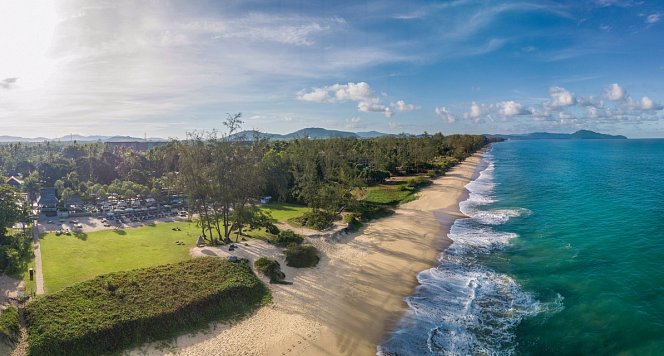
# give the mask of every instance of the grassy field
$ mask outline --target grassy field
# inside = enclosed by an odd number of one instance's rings
[[[284,203],[269,203],[271,204],[266,204],[260,207],[265,211],[269,212],[276,221],[281,222],[285,222],[290,219],[296,217],[300,216],[306,212],[310,211],[309,207],[304,206]]]
[[[53,293],[63,288],[99,275],[119,271],[123,271],[182,261],[189,258],[189,250],[196,242],[200,231],[193,223],[175,222],[173,223],[161,223],[151,226],[120,230],[108,230],[78,234],[57,236],[53,233],[46,234],[41,238],[42,260],[46,293]],[[301,215],[310,209],[306,207],[292,204],[272,203],[264,205],[262,209],[269,212],[275,220],[282,222]],[[251,237],[268,240],[273,236],[260,230],[248,232]],[[177,226],[183,231],[173,231],[172,228]],[[28,289],[34,288],[34,282],[28,284]],[[186,245],[178,245],[175,241],[183,241]],[[23,279],[29,281],[26,271]]]
[[[67,236],[65,235],[57,236],[53,233],[43,235],[41,242],[43,271],[45,283],[45,293],[52,293],[74,284],[91,278],[101,274],[147,267],[181,261],[189,258],[189,250],[196,242],[200,231],[193,223],[175,222],[173,223],[163,223],[139,228],[119,230],[107,230]],[[170,229],[177,226],[183,231],[174,231]],[[177,245],[175,241],[183,241],[186,245]]]
[[[367,194],[364,199],[366,202],[383,205],[396,205],[415,199],[416,188],[407,187],[405,182],[399,182],[395,184],[382,184],[368,188]]]

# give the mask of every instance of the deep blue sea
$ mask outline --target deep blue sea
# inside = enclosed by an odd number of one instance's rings
[[[664,140],[529,140],[497,143],[485,154],[479,177],[466,186],[471,195],[460,207],[469,218],[457,220],[449,233],[453,243],[441,256],[439,265],[417,275],[420,284],[413,295],[406,298],[409,309],[385,343],[379,346],[379,354],[402,355],[664,355]]]

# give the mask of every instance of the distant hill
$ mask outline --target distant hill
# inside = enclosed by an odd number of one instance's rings
[[[25,138],[13,136],[2,135],[1,137],[0,135],[0,142],[6,143],[15,142],[40,142],[48,140],[48,139],[43,137],[29,138]]]
[[[526,134],[520,134],[504,135],[500,134],[494,135],[485,135],[490,138],[494,137],[499,138],[517,140],[546,139],[627,139],[627,137],[620,135],[611,135],[599,133],[588,130],[580,130],[570,134],[566,133],[559,133],[537,132]]]
[[[252,130],[243,131],[233,135],[232,137],[242,137],[248,140],[257,135],[258,137],[270,140],[291,140],[304,138],[319,139],[323,139],[337,137],[364,138],[369,138],[385,136],[389,136],[391,135],[375,131],[365,132],[358,132],[358,133],[320,128],[305,128],[294,132],[286,134],[279,134],[265,133]]]
[[[6,143],[21,142],[28,143],[49,141],[54,142],[71,142],[75,141],[80,143],[103,142],[158,142],[169,141],[161,138],[150,138],[146,139],[128,136],[105,136],[95,135],[87,136],[75,134],[76,135],[66,135],[61,137],[51,138],[40,137],[30,138],[11,136],[0,136],[0,143]]]

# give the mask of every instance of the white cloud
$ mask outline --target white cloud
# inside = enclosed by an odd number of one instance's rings
[[[641,98],[641,109],[646,111],[655,110],[662,110],[664,107],[660,104],[653,101],[653,100],[646,96],[645,96]]]
[[[620,101],[626,98],[626,93],[625,89],[615,82],[614,84],[612,84],[607,88],[605,90],[604,94],[605,98],[611,101]]]
[[[350,82],[346,84],[335,84],[328,86],[317,88],[312,88],[310,91],[302,90],[295,95],[298,100],[322,103],[339,103],[351,101],[358,102],[357,107],[360,112],[379,112],[388,118],[392,117],[395,112],[388,106],[381,103],[381,99],[375,95],[373,89],[365,82],[360,82],[356,83]],[[391,105],[399,111],[412,111],[415,107],[411,104],[406,104],[402,99]]]
[[[489,112],[489,107],[483,104],[479,104],[475,102],[472,102],[468,112],[467,112],[463,114],[464,118],[476,120],[485,115]]]
[[[406,104],[403,100],[399,100],[394,103],[389,104],[398,111],[403,112],[408,112],[412,111],[416,109],[415,105],[411,104]]]
[[[350,82],[346,84],[338,84],[317,88],[312,88],[312,90],[308,92],[304,90],[297,93],[297,99],[304,101],[307,101],[323,103],[331,103],[353,101],[368,103],[376,103],[380,101],[377,97],[375,97],[371,88],[366,82],[360,82],[356,83]]]
[[[300,91],[297,95],[298,99],[303,101],[316,102],[322,103],[325,102],[331,102],[331,98],[328,94],[328,90],[321,88],[315,88],[310,92]]]
[[[528,115],[532,113],[529,109],[524,109],[520,103],[513,101],[506,101],[495,104],[497,108],[499,114],[504,117],[510,117],[520,115]]]
[[[646,17],[645,22],[648,24],[653,24],[659,22],[661,18],[661,13],[654,13],[647,16]]]
[[[551,100],[544,105],[551,108],[560,108],[570,106],[576,104],[576,99],[575,95],[571,92],[561,87],[554,86],[549,89],[549,93]]]
[[[387,118],[393,117],[394,113],[390,108],[380,104],[373,103],[371,102],[362,101],[358,103],[358,110],[364,112],[379,112],[383,113]]]
[[[456,122],[457,119],[455,115],[449,111],[446,107],[436,107],[434,111],[435,111],[436,115],[440,117],[442,120],[447,122],[448,123],[452,123]]]

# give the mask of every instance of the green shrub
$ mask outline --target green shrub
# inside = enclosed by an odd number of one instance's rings
[[[428,177],[424,176],[418,176],[416,177],[407,179],[406,181],[406,185],[410,188],[417,188],[429,185],[431,184],[431,182]]]
[[[275,224],[271,223],[265,227],[267,233],[273,234],[275,235],[280,233],[280,231],[278,227]]]
[[[337,214],[321,210],[317,210],[313,211],[307,212],[302,215],[298,217],[290,219],[289,222],[293,223],[297,226],[303,226],[314,229],[319,230],[323,230],[332,226],[333,222],[339,219],[339,215]]]
[[[19,315],[17,310],[14,306],[9,306],[8,308],[0,312],[0,341],[8,345],[14,345],[18,340],[20,332],[20,324]]]
[[[384,206],[379,205],[366,202],[361,203],[356,206],[355,211],[359,216],[359,221],[365,222],[376,219],[393,215],[394,211]]]
[[[359,221],[360,215],[357,213],[352,213],[344,216],[344,222],[348,224],[348,228],[346,228],[350,231],[355,231],[359,230],[362,225],[363,224]]]
[[[280,270],[280,265],[277,261],[268,259],[267,257],[261,257],[254,262],[256,269],[266,276],[270,278],[270,283],[279,283],[285,279],[285,274]]]
[[[300,244],[304,241],[303,237],[295,233],[291,229],[286,231],[281,231],[276,237],[273,241],[275,245],[285,247],[291,244]]]
[[[92,355],[108,353],[117,353],[125,347],[148,341],[168,338],[188,330],[205,326],[213,320],[226,320],[241,316],[269,300],[269,291],[245,263],[233,263],[220,258],[202,257],[173,264],[103,275],[64,289],[59,292],[41,297],[28,304],[25,311],[25,317],[28,327],[30,355]]]
[[[286,256],[286,262],[288,266],[293,267],[300,268],[313,267],[317,265],[320,259],[317,249],[311,245],[297,245],[293,244],[288,247],[284,252]]]

